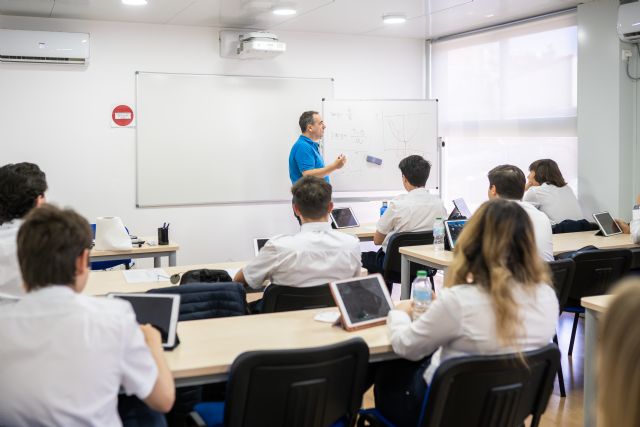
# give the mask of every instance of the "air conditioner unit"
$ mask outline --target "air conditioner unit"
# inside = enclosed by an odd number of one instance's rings
[[[640,1],[620,5],[618,11],[618,20],[617,29],[619,37],[623,41],[633,43],[640,43]]]
[[[90,55],[89,41],[91,36],[87,33],[77,33],[34,31],[0,29],[0,62],[18,62],[41,63],[71,64],[84,65],[88,64]]]

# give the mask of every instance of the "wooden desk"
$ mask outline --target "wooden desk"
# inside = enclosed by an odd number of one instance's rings
[[[306,348],[336,343],[355,337],[362,337],[367,343],[370,350],[370,362],[396,358],[389,341],[386,325],[350,332],[327,323],[318,322],[313,319],[318,312],[337,309],[324,309],[310,310],[181,322],[178,325],[178,333],[181,343],[173,352],[165,352],[166,359],[178,386],[195,385],[226,380],[230,366],[238,355],[247,351],[258,350]]]
[[[444,270],[450,265],[453,259],[453,253],[450,251],[434,251],[433,245],[422,245],[418,246],[403,247],[399,249],[401,256],[401,299],[405,299],[410,297],[410,279],[409,275],[411,262],[437,269]],[[600,249],[629,248],[640,248],[640,245],[634,245],[630,234],[623,234],[607,237],[595,235],[595,231],[586,231],[584,232],[557,234],[553,235],[553,247],[554,255],[566,252],[574,251],[590,245],[594,246]]]
[[[361,241],[372,241],[376,230],[376,224],[363,224],[358,227],[339,229],[344,233],[352,235],[356,237]]]
[[[581,299],[581,304],[585,309],[585,336],[584,359],[584,395],[583,399],[584,427],[594,427],[597,425],[596,418],[597,396],[596,373],[596,364],[598,333],[598,316],[606,311],[613,298],[612,294],[599,296],[585,297]]]
[[[92,249],[90,252],[90,261],[94,262],[101,261],[108,261],[124,259],[150,258],[154,258],[154,267],[161,267],[161,257],[166,256],[169,258],[169,266],[175,266],[177,262],[177,258],[176,253],[179,248],[179,244],[171,243],[167,245],[147,245],[145,244],[138,248],[135,244],[133,248],[126,250],[110,251],[104,250],[98,250]]]

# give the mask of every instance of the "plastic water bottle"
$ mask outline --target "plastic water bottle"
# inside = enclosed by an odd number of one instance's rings
[[[434,249],[436,251],[444,251],[444,245],[445,233],[444,224],[442,218],[438,217],[435,221],[433,227]]]
[[[414,321],[421,316],[428,308],[432,300],[433,295],[431,287],[427,280],[427,272],[422,270],[417,272],[417,276],[412,283],[412,292],[413,306],[412,317]]]
[[[388,205],[387,201],[383,201],[380,210],[380,216],[381,218],[387,209]]]

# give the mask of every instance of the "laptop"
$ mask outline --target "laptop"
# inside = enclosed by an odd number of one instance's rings
[[[445,230],[446,240],[445,248],[449,250],[453,250],[460,234],[464,226],[469,220],[463,219],[459,219],[457,220],[448,220],[444,222],[445,226]]]
[[[593,214],[593,217],[597,224],[600,230],[596,235],[600,235],[609,236],[618,234],[622,234],[622,231],[618,225],[612,217],[609,212],[601,212]]]
[[[350,207],[346,207],[344,208],[336,208],[331,211],[330,215],[333,228],[340,229],[358,227],[359,223]]]
[[[453,199],[454,208],[448,218],[449,220],[460,219],[468,219],[471,217],[471,213],[465,202],[463,198]]]
[[[254,251],[256,257],[262,248],[269,240],[268,238],[254,238]]]
[[[139,324],[150,324],[155,327],[160,331],[162,339],[162,345],[164,349],[172,349],[176,347],[178,343],[177,334],[176,335],[180,303],[180,294],[117,293],[111,293],[106,296],[112,298],[124,299],[130,303],[136,315],[136,318]]]
[[[329,286],[341,316],[341,321],[343,328],[349,331],[385,324],[387,314],[394,307],[385,282],[380,274],[372,275],[330,282]]]

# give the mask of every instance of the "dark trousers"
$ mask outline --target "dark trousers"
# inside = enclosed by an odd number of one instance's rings
[[[373,274],[378,273],[382,274],[384,270],[383,269],[383,265],[385,256],[385,252],[381,248],[377,251],[373,251],[363,252],[361,255],[361,262],[363,267],[368,270],[369,274]]]
[[[417,426],[421,413],[427,386],[424,380],[423,375],[430,363],[431,356],[416,362],[403,359],[394,360],[377,364],[375,375],[374,389],[375,405],[382,415],[398,427],[413,427]]]
[[[164,415],[150,408],[143,402],[135,396],[128,396],[121,393],[118,397],[118,412],[124,427],[166,427],[167,423]]]

